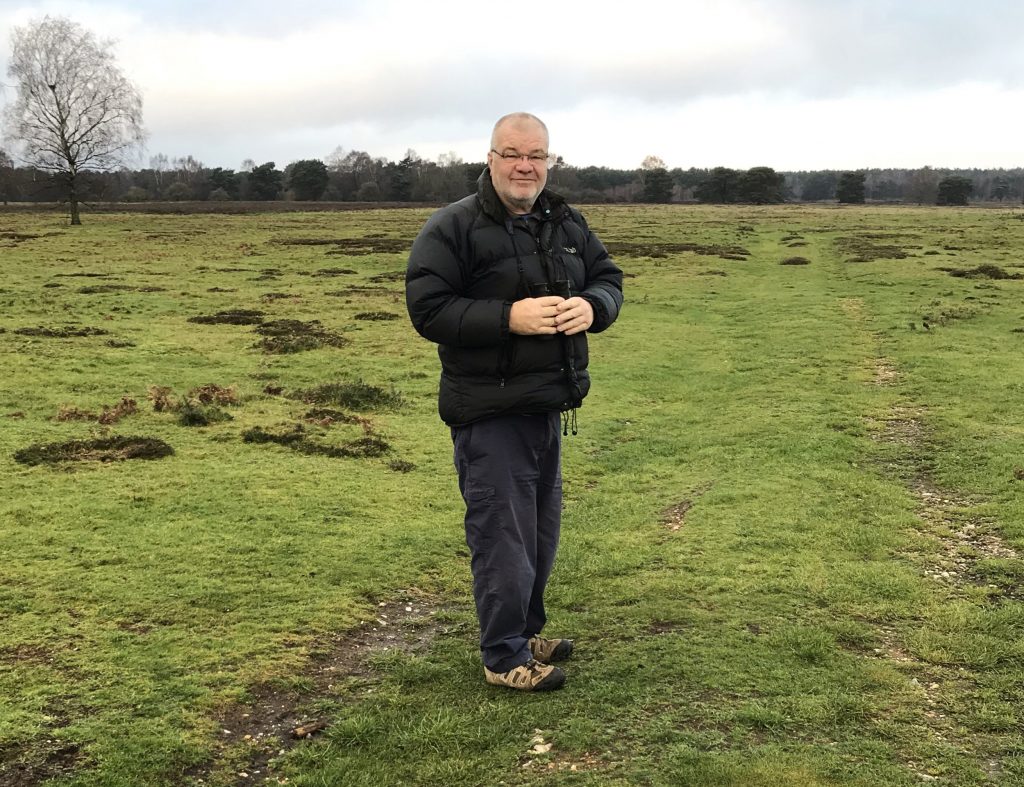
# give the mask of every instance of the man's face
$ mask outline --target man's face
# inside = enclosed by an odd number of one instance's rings
[[[493,139],[493,150],[488,153],[487,161],[494,187],[503,204],[513,213],[529,213],[546,183],[547,174],[546,157],[548,150],[548,137],[543,127],[532,120],[506,122],[496,132]],[[519,154],[518,158],[506,161],[501,154]],[[528,156],[534,156],[537,160],[530,160]]]

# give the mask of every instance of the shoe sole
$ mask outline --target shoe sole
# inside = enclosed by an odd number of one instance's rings
[[[550,674],[535,685],[529,688],[516,686],[501,682],[493,681],[485,675],[486,684],[519,691],[529,692],[557,690],[565,684],[566,676],[562,670],[557,669]]]

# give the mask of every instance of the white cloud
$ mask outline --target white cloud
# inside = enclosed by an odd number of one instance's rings
[[[1024,164],[1024,146],[1007,129],[1020,126],[1020,92],[1024,87],[1024,4],[976,0],[968,7],[951,0],[831,0],[744,0],[653,2],[570,1],[537,8],[500,8],[462,0],[439,4],[393,0],[373,2],[180,2],[47,0],[0,3],[0,32],[46,12],[65,14],[105,36],[116,38],[119,63],[143,91],[151,151],[194,155],[212,165],[235,166],[244,157],[283,162],[325,154],[338,145],[396,159],[410,146],[431,159],[452,149],[468,160],[480,160],[492,120],[515,108],[536,111],[552,124],[554,146],[573,163],[634,167],[650,152],[680,166],[767,164],[779,168],[843,167],[882,163],[906,167],[925,158],[935,166],[968,163]]]

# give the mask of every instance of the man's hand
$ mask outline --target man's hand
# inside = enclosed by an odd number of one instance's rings
[[[509,319],[509,329],[512,333],[524,335],[533,335],[554,334],[558,332],[557,324],[559,304],[567,301],[560,296],[544,296],[537,298],[528,298],[517,301],[512,304]]]
[[[592,325],[594,317],[592,305],[584,298],[575,296],[557,303],[556,308],[557,313],[555,321],[557,331],[568,335],[572,335],[586,330]]]

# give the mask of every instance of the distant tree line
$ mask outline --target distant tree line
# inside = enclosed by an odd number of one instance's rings
[[[780,172],[765,166],[742,170],[724,167],[668,169],[660,158],[648,156],[638,169],[627,170],[592,166],[576,168],[557,158],[549,171],[549,185],[572,201],[586,203],[666,203],[767,204],[787,202],[895,203],[916,204],[1021,203],[1024,199],[1024,168],[987,170],[917,169],[869,169],[852,172],[836,170]],[[237,170],[207,166],[190,155],[174,159],[160,153],[149,158],[149,167],[102,172],[82,172],[78,189],[84,201],[259,201],[268,200],[447,203],[472,192],[485,162],[464,162],[452,152],[431,162],[410,149],[397,163],[362,151],[338,149],[324,159],[297,160],[281,168],[273,160],[259,164],[247,159]],[[54,201],[63,199],[63,183],[46,169],[16,165],[6,152],[0,149],[0,202]]]

